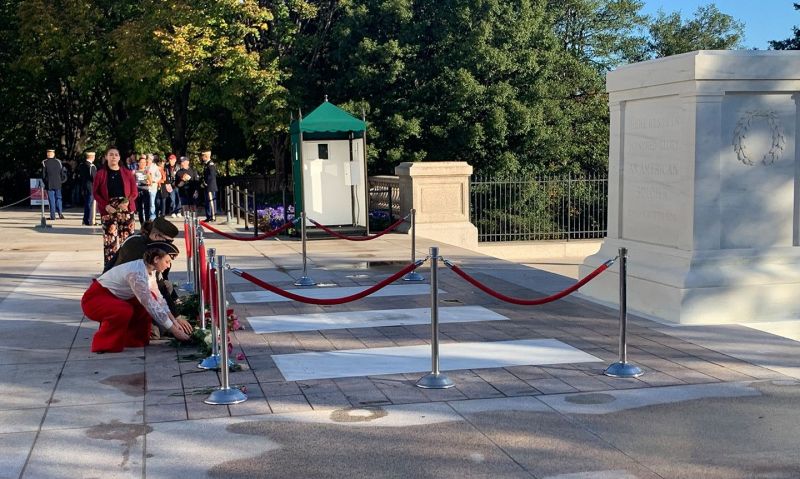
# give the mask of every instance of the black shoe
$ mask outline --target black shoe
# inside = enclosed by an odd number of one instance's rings
[[[58,215],[59,220],[60,219],[65,219],[64,215],[60,213]]]

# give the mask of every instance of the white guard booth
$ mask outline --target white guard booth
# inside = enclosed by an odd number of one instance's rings
[[[305,211],[307,220],[314,220],[326,226],[358,226],[366,228],[368,217],[368,202],[366,182],[366,124],[326,100],[306,117],[293,122],[290,126],[295,206],[298,212]]]

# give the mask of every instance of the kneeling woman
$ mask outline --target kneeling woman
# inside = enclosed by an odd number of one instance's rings
[[[91,348],[91,352],[120,352],[126,347],[145,347],[148,343],[153,319],[180,340],[188,340],[193,327],[186,321],[175,318],[170,312],[156,284],[155,271],[162,272],[170,267],[172,260],[179,252],[175,246],[166,242],[151,242],[142,259],[122,264],[109,270],[96,279],[84,294],[81,303],[84,314],[90,319],[100,322],[100,328],[94,335]]]

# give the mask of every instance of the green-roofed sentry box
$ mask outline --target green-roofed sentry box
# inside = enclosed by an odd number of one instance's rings
[[[295,206],[298,213],[305,210],[307,218],[325,225],[350,225],[367,227],[368,209],[366,177],[366,123],[331,103],[327,100],[305,117],[292,122],[290,127]]]

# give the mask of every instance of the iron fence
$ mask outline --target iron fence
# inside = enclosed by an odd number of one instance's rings
[[[608,180],[606,176],[528,177],[513,179],[493,179],[475,176],[471,182],[470,219],[478,229],[480,242],[589,239],[605,237],[607,226],[607,194]]]
[[[383,175],[369,176],[369,186],[370,210],[382,210],[390,213],[391,217],[400,217],[400,195],[399,180],[397,176]]]

